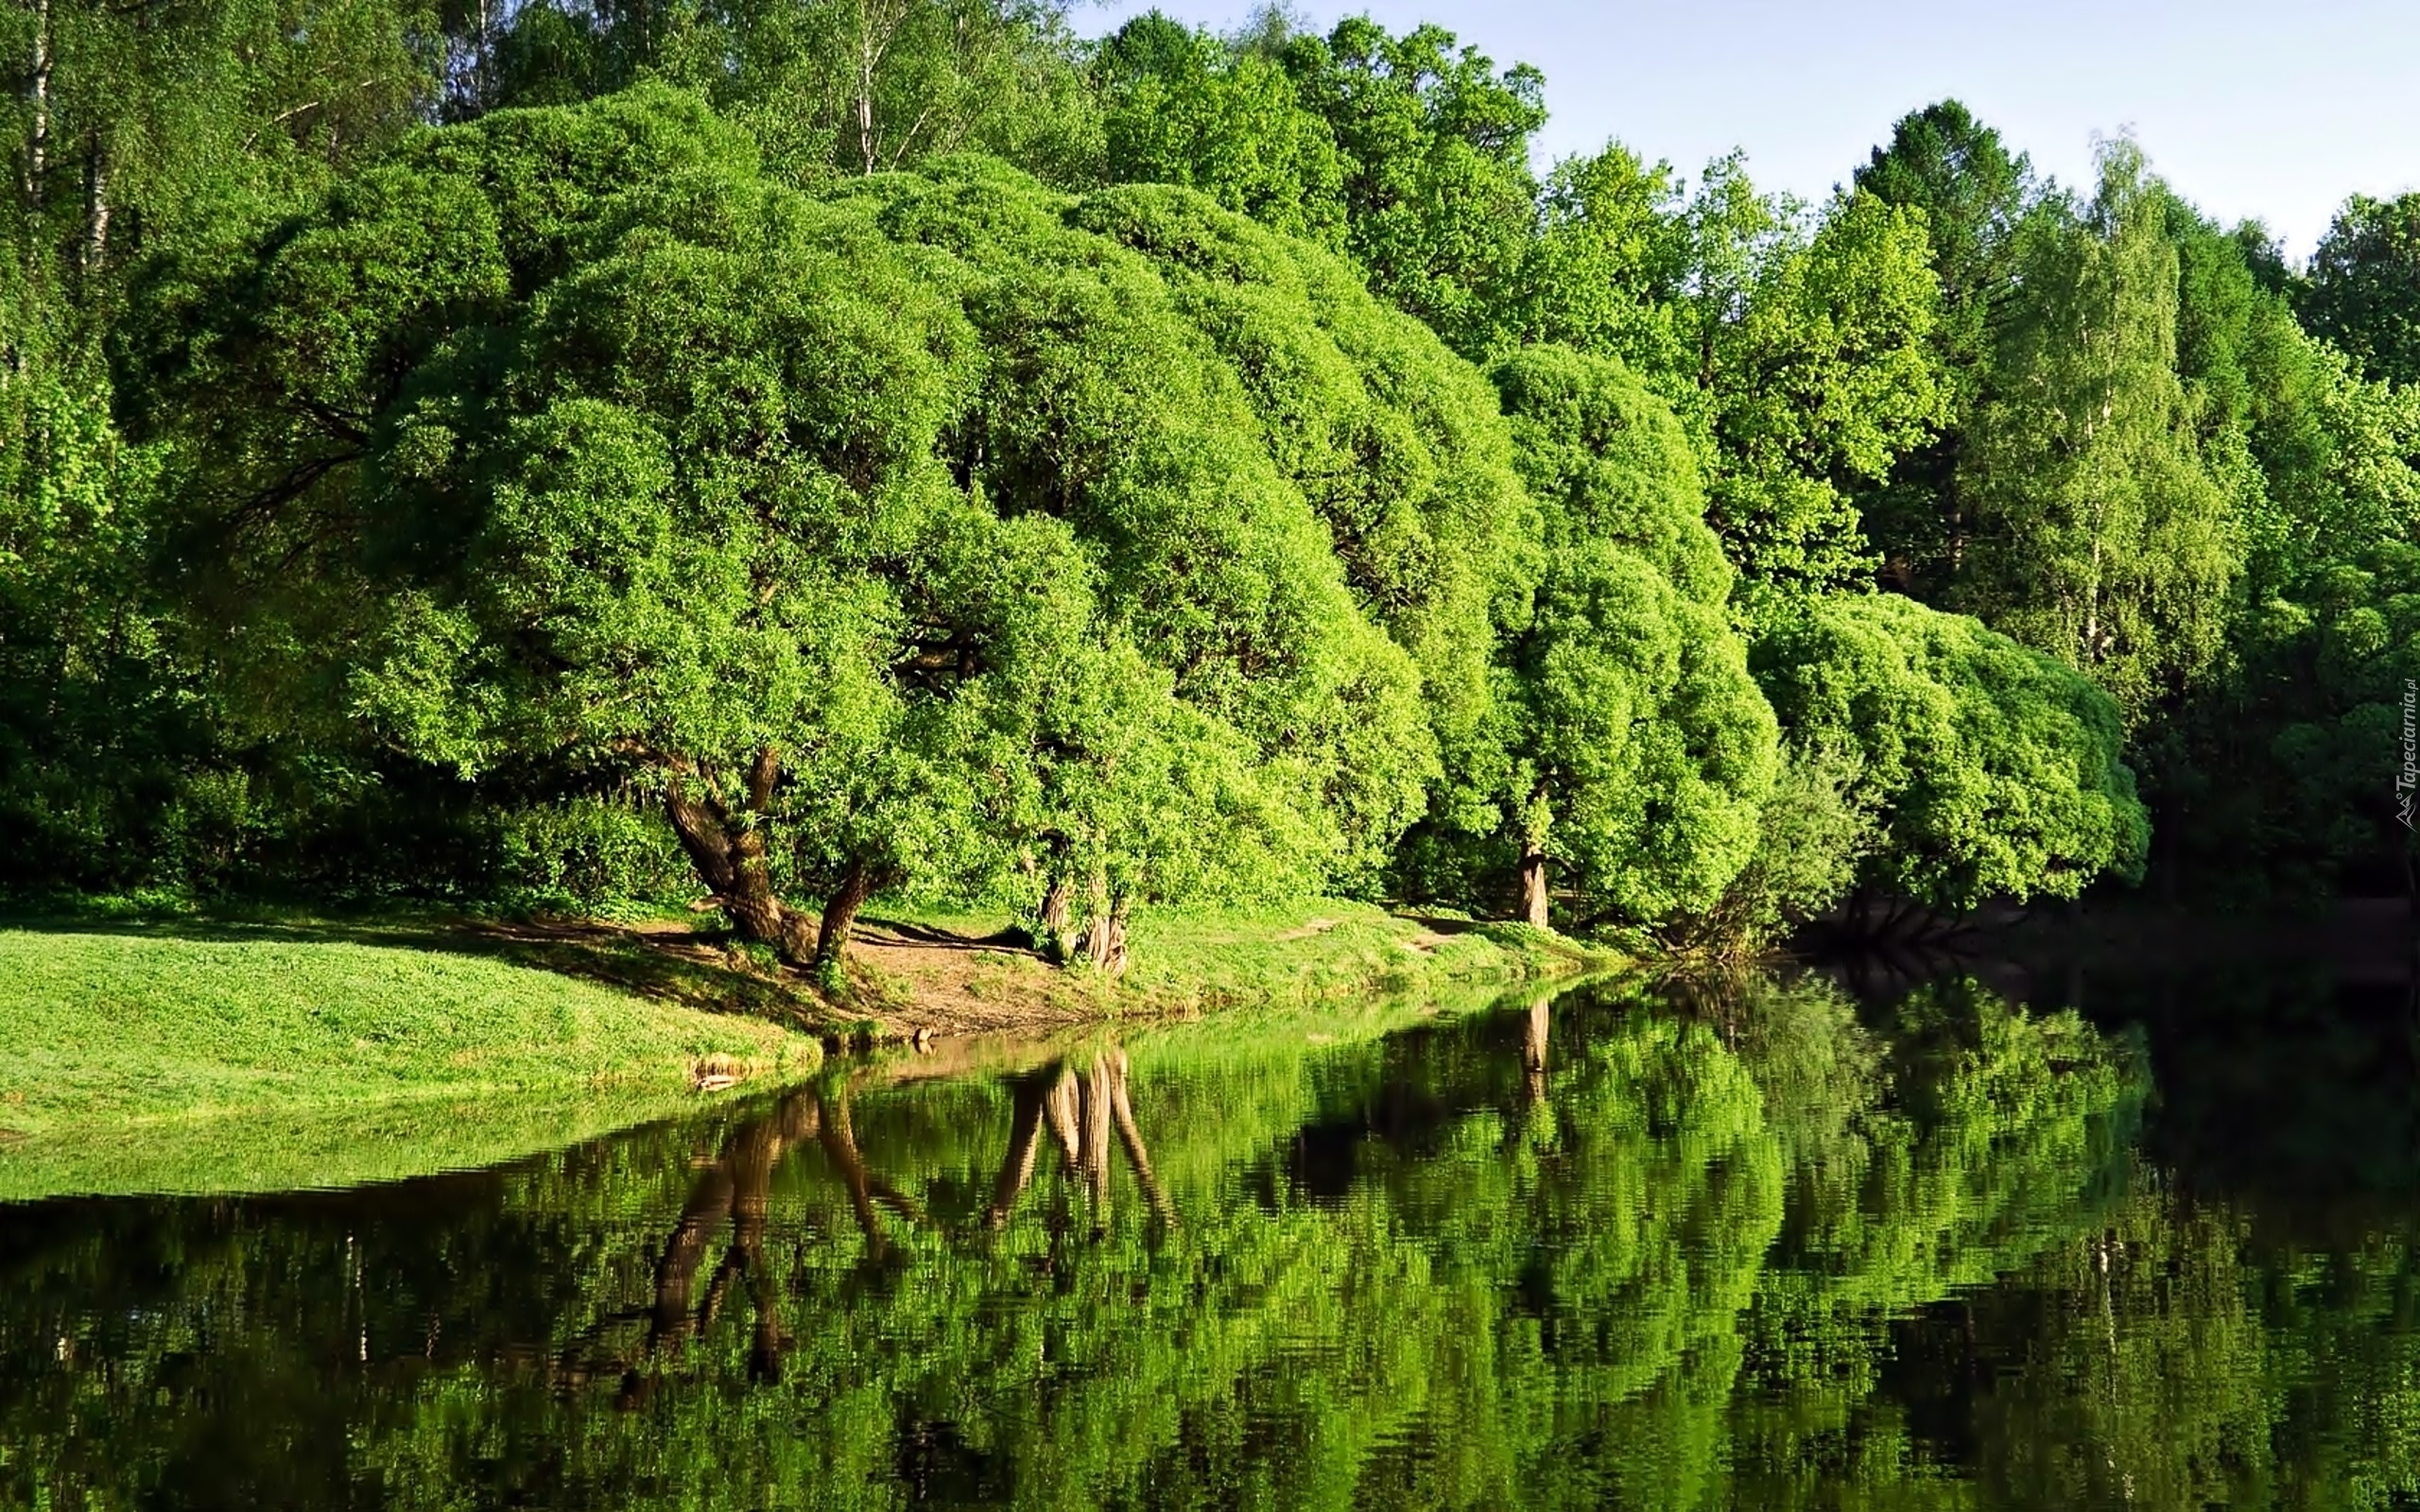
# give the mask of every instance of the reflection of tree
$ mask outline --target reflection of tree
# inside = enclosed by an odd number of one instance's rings
[[[1076,1057],[1062,1057],[1011,1081],[1013,1113],[1010,1143],[983,1221],[994,1229],[1005,1226],[1035,1174],[1042,1129],[1046,1122],[1063,1157],[1065,1173],[1080,1181],[1094,1200],[1097,1224],[1107,1222],[1111,1160],[1109,1148],[1113,1133],[1156,1216],[1172,1224],[1173,1210],[1155,1175],[1132,1108],[1129,1058],[1122,1049],[1112,1047],[1093,1055],[1080,1074]]]
[[[809,1090],[786,1097],[772,1112],[741,1125],[725,1142],[717,1159],[699,1175],[654,1270],[653,1300],[646,1349],[677,1358],[689,1339],[712,1326],[735,1280],[746,1279],[755,1318],[750,1374],[763,1381],[776,1378],[790,1339],[780,1315],[780,1286],[764,1248],[774,1171],[791,1147],[817,1135],[828,1123],[817,1094]],[[732,1226],[729,1240],[702,1300],[691,1305],[695,1279],[710,1247],[727,1221]],[[626,1377],[626,1396],[643,1395],[645,1383],[634,1370]],[[838,1119],[845,1129],[845,1102]]]
[[[1085,1048],[1012,1075],[890,1088],[879,1071],[830,1077],[718,1131],[699,1161],[691,1133],[647,1134],[506,1177],[494,1209],[545,1227],[549,1247],[439,1254],[392,1395],[327,1409],[345,1474],[397,1508],[527,1500],[652,1504],[673,1485],[698,1507],[890,1505],[904,1485],[933,1501],[1038,1505],[1486,1506],[1957,1505],[1956,1484],[1933,1475],[1939,1420],[1897,1410],[1909,1314],[1959,1290],[1978,1268],[2066,1254],[2090,1237],[2051,1227],[2087,1212],[2115,1081],[2105,1053],[2057,1022],[1953,994],[1866,1024],[1836,995],[1749,997],[1702,1020],[1637,992],[1542,1001],[1316,1055],[1263,1046]],[[2084,1417],[2052,1400],[2057,1371],[2111,1358],[2097,1303],[2070,1328],[1976,1312],[1987,1332],[2068,1342],[2041,1376],[2039,1410],[2007,1391],[2004,1439]],[[272,1315],[257,1295],[233,1310],[214,1286],[245,1284],[233,1265],[170,1307],[153,1298],[125,1316]],[[58,1330],[0,1295],[0,1348],[53,1361]],[[0,1407],[0,1439],[78,1443],[47,1405]],[[328,1297],[334,1324],[300,1332],[287,1355],[302,1362],[382,1289]],[[428,1354],[503,1313],[518,1344]],[[292,1271],[272,1257],[295,1235],[267,1228],[248,1277]],[[150,1347],[164,1362],[190,1337],[164,1327]],[[588,1411],[619,1380],[628,1413]],[[240,1412],[251,1381],[211,1386]],[[1992,1421],[1957,1398],[1958,1433]],[[2114,1288],[2120,1346],[2134,1292]],[[263,1377],[312,1379],[285,1357]],[[26,1487],[2,1463],[0,1503]],[[130,1391],[166,1377],[130,1368]]]

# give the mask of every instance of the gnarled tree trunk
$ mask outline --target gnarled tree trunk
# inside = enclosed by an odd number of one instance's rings
[[[838,971],[863,903],[877,889],[890,882],[891,873],[861,857],[851,859],[837,888],[827,901],[823,911],[813,962],[817,971],[827,973]]]
[[[684,850],[716,901],[732,919],[744,938],[771,946],[785,964],[805,969],[816,960],[815,940],[808,919],[785,905],[772,890],[768,845],[771,799],[780,773],[778,753],[769,747],[759,753],[751,771],[745,805],[735,812],[714,786],[685,764],[674,766],[666,779],[666,814]]]
[[[1121,976],[1128,967],[1127,934],[1129,900],[1122,890],[1111,895],[1105,881],[1097,879],[1080,953],[1094,969],[1114,978]]]
[[[1051,941],[1064,941],[1069,927],[1073,897],[1072,884],[1064,872],[1053,872],[1040,908],[1038,923],[1041,936]]]
[[[1543,785],[1530,796],[1522,815],[1521,832],[1522,843],[1517,871],[1520,898],[1520,919],[1541,930],[1549,927],[1548,857],[1547,847],[1551,814]]]

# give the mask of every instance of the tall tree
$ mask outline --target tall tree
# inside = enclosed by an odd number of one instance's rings
[[[1975,418],[1959,487],[1973,506],[1974,534],[1959,601],[1996,627],[2090,674],[2116,696],[2133,725],[2194,681],[2219,654],[2227,603],[2243,560],[2236,504],[2204,460],[2177,364],[2179,256],[2164,231],[2164,192],[2148,178],[2140,150],[2123,139],[2103,146],[2097,196],[2076,212],[2048,206],[2029,218],[2017,252],[2022,288],[1996,355],[1997,384]]]
[[[1693,455],[1681,425],[1620,362],[1545,345],[1512,355],[1495,372],[1519,442],[1521,469],[1547,514],[1547,560],[1530,622],[1508,639],[1498,751],[1463,771],[1498,773],[1502,834],[1518,857],[1523,917],[1546,926],[1551,880],[1582,898],[1587,914],[1657,927],[1712,906],[1748,860],[1773,776],[1776,734],[1772,713],[1747,672],[1745,647],[1726,622],[1732,573],[1707,525]]]
[[[1536,185],[1529,164],[1529,144],[1545,120],[1543,75],[1526,64],[1498,72],[1491,60],[1432,25],[1395,37],[1366,16],[1340,22],[1325,39],[1300,35],[1287,42],[1282,57],[1305,106],[1332,129],[1342,162],[1347,247],[1376,292],[1423,318],[1466,357],[1484,358],[1497,338],[1498,305],[1514,280],[1533,226]]]
[[[1342,159],[1328,123],[1302,105],[1295,83],[1265,50],[1238,49],[1176,24],[1154,10],[1129,23],[1102,44],[1092,66],[1106,94],[1107,176],[1114,181],[1171,183],[1194,187],[1279,231],[1340,248],[1345,235]]]
[[[1741,574],[1749,609],[1772,595],[1823,590],[1865,581],[1872,564],[1852,492],[1882,480],[1901,455],[1927,439],[1945,416],[1948,394],[1931,341],[1939,305],[1920,215],[1858,192],[1835,199],[1809,235],[1790,204],[1756,195],[1734,160],[1712,167],[1689,208],[1693,263],[1684,312],[1700,407],[1713,448],[1709,515]]]
[[[2357,195],[2347,200],[2316,248],[2298,310],[2312,333],[2335,344],[2354,358],[2366,377],[2402,383],[2420,381],[2420,190],[2386,201]]]
[[[890,883],[1000,881],[1022,856],[1085,899],[1084,952],[1114,966],[1130,902],[1221,892],[1259,896],[1367,882],[1427,796],[1441,735],[1482,720],[1495,603],[1515,598],[1527,513],[1490,396],[1415,321],[1381,309],[1339,262],[1173,188],[1124,189],[1073,201],[994,163],[841,182],[819,198],[767,180],[750,141],[691,95],[648,86],[579,108],[504,112],[420,137],[235,262],[184,266],[157,281],[144,315],[146,404],[175,441],[196,557],[226,567],[196,583],[196,610],[226,624],[254,696],[465,773],[619,771],[654,785],[705,884],[749,936],[829,972],[869,892]],[[823,891],[820,927],[783,902],[785,883]],[[1333,453],[1394,460],[1368,478],[1340,472]]]
[[[1958,489],[1965,421],[1991,385],[1995,313],[2014,290],[2014,234],[2031,193],[2030,161],[2010,154],[1996,130],[1975,119],[1962,104],[1950,98],[1910,113],[1896,123],[1888,146],[1877,146],[1854,177],[1855,187],[1891,204],[1922,212],[1931,264],[1941,290],[1941,312],[1932,337],[1948,392],[1942,427],[1932,440],[1905,452],[1883,485],[1861,491],[1858,501],[1885,581],[1927,602],[1942,602],[1962,565],[1968,511]]]

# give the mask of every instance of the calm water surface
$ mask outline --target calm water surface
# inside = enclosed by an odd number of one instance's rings
[[[2420,1146],[2411,1016],[2403,987],[2239,969],[2091,985],[2084,1016],[2010,999],[2072,1000],[2082,984],[1965,977],[1849,991],[1816,981],[1685,994],[1603,988],[1322,1045],[1259,1043],[1195,1029],[1080,1040],[951,1077],[910,1057],[508,1167],[348,1192],[200,1199],[63,1199],[0,1210],[0,1504],[65,1507],[1591,1507],[2393,1506],[2420,1504]]]

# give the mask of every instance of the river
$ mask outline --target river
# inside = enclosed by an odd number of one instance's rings
[[[186,1197],[66,1197],[0,1208],[0,1504],[51,1507],[1799,1507],[2386,1506],[2420,1504],[2420,1127],[2411,1012],[2401,984],[2286,962],[2203,970],[1979,971],[1671,988],[1604,984],[1467,1012],[1364,1015],[1337,1034],[1184,1025],[856,1062],[786,1092],[725,1094],[693,1115],[504,1166],[342,1191]]]

